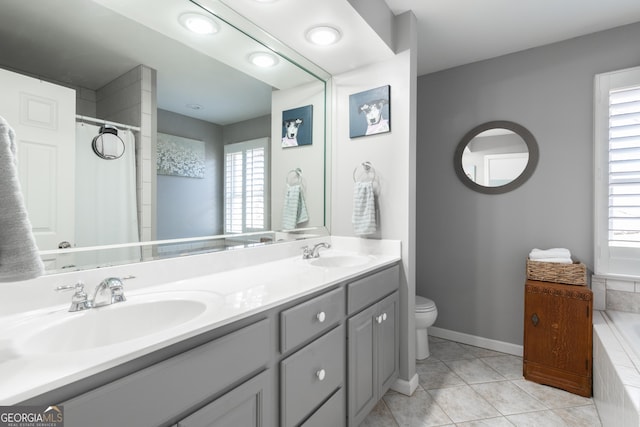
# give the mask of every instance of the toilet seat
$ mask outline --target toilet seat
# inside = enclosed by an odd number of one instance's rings
[[[415,300],[415,313],[424,313],[434,311],[436,308],[434,301],[424,297],[416,295]]]

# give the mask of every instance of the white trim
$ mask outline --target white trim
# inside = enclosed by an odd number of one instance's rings
[[[419,377],[417,373],[408,381],[404,380],[398,378],[395,382],[391,387],[391,389],[399,393],[409,396],[411,396],[417,388],[419,384]]]
[[[523,354],[523,346],[496,340],[471,335],[464,333],[449,330],[436,327],[428,327],[428,333],[430,336],[437,337],[454,341],[461,343],[484,348],[521,357]]]

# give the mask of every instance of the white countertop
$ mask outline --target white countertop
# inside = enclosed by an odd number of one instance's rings
[[[173,260],[139,264],[135,266],[137,283],[125,281],[126,302],[81,312],[68,313],[71,294],[65,294],[66,302],[5,315],[0,318],[0,405],[11,405],[82,379],[168,346],[334,285],[367,272],[392,264],[400,260],[400,243],[396,241],[377,241],[352,238],[327,237],[303,242],[309,244],[330,240],[334,248],[321,251],[321,257],[340,256],[358,256],[362,263],[349,267],[331,267],[319,266],[290,253],[299,253],[300,241],[289,248],[279,245],[262,248],[263,252],[277,250],[286,257],[243,267],[225,262],[230,255],[208,254],[199,258],[197,265],[227,264],[230,268],[215,267],[215,272],[202,274],[183,279],[176,278],[175,270],[181,267],[180,262]],[[33,334],[74,316],[83,316],[94,310],[117,309],[116,305],[135,304],[159,298],[170,299],[174,293],[179,298],[186,297],[211,302],[207,309],[193,319],[157,332],[114,344],[71,351],[44,352],[32,349],[27,343],[33,343]],[[5,292],[0,286],[0,298],[7,298],[7,291],[13,299],[28,297],[32,299],[34,287],[50,287],[60,284],[60,279],[48,277],[25,286],[24,296],[16,296],[16,286]],[[173,273],[165,283],[159,278],[167,261]],[[183,266],[187,271],[194,262],[193,257],[185,257]],[[91,276],[92,272],[77,272],[75,277]],[[260,253],[254,251],[253,255],[261,261],[267,260]],[[153,280],[145,276],[145,264],[148,264],[146,275],[156,276]],[[45,336],[47,341],[55,341],[58,337]],[[88,285],[87,292],[91,295],[93,287]],[[120,271],[124,273],[129,270],[121,267]],[[106,278],[106,271],[99,272]],[[95,330],[98,338],[101,331]]]

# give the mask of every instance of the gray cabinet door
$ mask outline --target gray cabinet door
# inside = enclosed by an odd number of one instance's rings
[[[377,324],[379,341],[378,342],[378,372],[380,395],[381,397],[387,391],[397,378],[399,373],[399,295],[397,291],[395,293],[386,298],[378,304],[378,310],[383,319],[381,323]]]
[[[348,320],[348,411],[349,425],[357,427],[375,405],[378,399],[377,386],[377,354],[376,350],[377,342],[376,326],[374,322],[374,318],[377,312],[377,305],[374,305]]]
[[[348,408],[349,426],[359,426],[376,404],[397,378],[399,371],[399,294],[397,291],[348,320]]]
[[[265,399],[269,392],[270,372],[265,371],[217,399],[178,423],[176,427],[266,427],[266,414],[268,410]]]

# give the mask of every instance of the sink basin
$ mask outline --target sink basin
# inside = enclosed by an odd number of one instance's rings
[[[25,338],[18,346],[26,353],[56,353],[80,351],[117,344],[176,328],[200,317],[209,309],[222,303],[222,297],[204,292],[167,292],[163,293],[136,295],[123,302],[75,313],[65,311],[52,313],[44,316],[25,334]]]
[[[334,268],[341,268],[356,267],[368,264],[372,260],[371,256],[351,254],[337,254],[321,253],[320,258],[315,258],[309,261],[311,265],[319,267]]]

